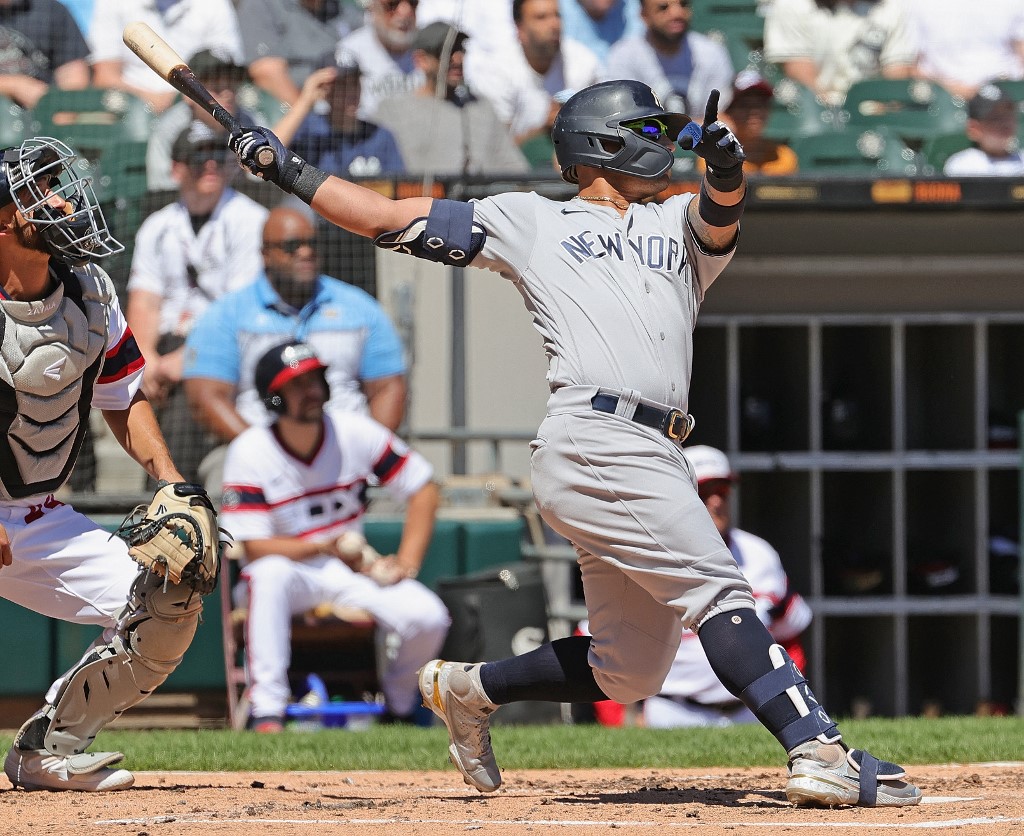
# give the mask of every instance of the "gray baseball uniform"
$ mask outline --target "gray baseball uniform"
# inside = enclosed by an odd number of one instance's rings
[[[546,417],[532,446],[532,484],[542,516],[553,529],[571,541],[579,554],[593,640],[590,657],[596,681],[611,698],[628,703],[658,692],[681,640],[679,623],[694,629],[719,612],[755,606],[750,590],[697,495],[692,473],[677,444],[658,431],[631,420],[637,402],[685,411],[691,370],[693,325],[704,293],[733,255],[710,255],[701,249],[684,217],[691,195],[676,196],[661,204],[632,205],[624,218],[611,207],[574,199],[564,204],[531,194],[508,193],[474,203],[474,220],[487,230],[487,242],[472,265],[496,271],[516,284],[542,336],[549,363],[547,378],[552,391]],[[600,392],[619,397],[616,415],[594,410],[591,399]]]

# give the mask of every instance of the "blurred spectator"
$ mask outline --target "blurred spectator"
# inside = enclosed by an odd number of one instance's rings
[[[1021,79],[1024,75],[1024,4],[1019,0],[991,0],[978,8],[978,13],[965,20],[965,7],[950,0],[904,0],[909,30],[919,51],[914,74],[941,84],[951,92],[968,100],[987,82],[1002,79]]]
[[[506,51],[518,42],[511,12],[512,0],[491,0],[471,2],[464,0],[420,0],[417,10],[417,22],[420,28],[439,21],[454,25],[467,36],[467,60],[473,60],[477,57],[490,56]]]
[[[90,72],[87,60],[89,49],[84,36],[69,11],[57,0],[0,0],[0,93],[7,96],[25,109],[32,109],[51,84],[61,89],[82,89],[90,84]]]
[[[944,173],[951,176],[1024,176],[1024,155],[1021,151],[1018,137],[1017,104],[1009,94],[996,85],[984,85],[968,103],[968,117],[966,132],[974,147],[952,154],[947,160],[943,169]]]
[[[245,60],[254,83],[281,101],[294,105],[305,79],[318,67],[318,57],[334,51],[340,39],[364,23],[364,11],[358,0],[236,0]]]
[[[317,168],[344,177],[370,177],[404,172],[405,166],[394,136],[386,129],[360,118],[361,76],[359,65],[351,62],[344,53],[339,65],[315,70],[305,81],[299,98],[291,109],[273,128],[282,142]],[[328,108],[326,115],[315,111],[315,105],[322,100]]]
[[[646,26],[645,34],[622,39],[610,49],[607,62],[607,77],[611,79],[634,79],[648,84],[661,99],[666,109],[680,111],[702,117],[711,89],[721,90],[720,108],[724,110],[728,106],[734,71],[727,49],[700,33],[689,31],[692,12],[689,0],[641,0],[641,17]]]
[[[416,10],[419,0],[369,0],[369,24],[351,33],[338,44],[338,63],[353,59],[358,65],[362,75],[360,116],[365,119],[372,119],[380,100],[389,96],[411,91],[422,83],[422,75],[413,67],[412,46],[417,27]]]
[[[185,129],[173,143],[171,173],[179,188],[178,200],[147,217],[138,231],[128,284],[127,320],[147,362],[143,388],[155,408],[164,435],[181,472],[188,480],[196,480],[199,463],[215,444],[191,416],[181,383],[185,340],[197,318],[222,294],[253,282],[260,271],[260,233],[268,210],[228,186],[230,180],[239,170],[226,147],[226,135],[221,128],[215,132],[198,121]]]
[[[559,107],[572,93],[597,81],[599,77],[599,60],[593,52],[578,42],[562,36],[561,20],[557,0],[513,0],[512,11],[519,44],[494,58],[493,66],[478,68],[474,62],[468,82],[472,89],[489,100],[500,119],[509,126],[516,141],[521,142],[537,134],[549,134]]]
[[[700,445],[683,449],[683,454],[693,469],[699,494],[753,592],[756,613],[776,642],[783,646],[800,669],[806,670],[805,656],[799,637],[812,621],[811,609],[799,593],[792,590],[777,551],[763,539],[732,526],[730,496],[736,477],[725,454],[715,448]],[[756,722],[754,715],[721,684],[712,669],[700,641],[692,631],[684,630],[679,648],[661,692],[644,703],[644,720],[647,727],[714,727]]]
[[[144,98],[157,113],[170,106],[177,95],[176,91],[148,67],[123,43],[122,34],[126,24],[139,20],[146,23],[173,48],[185,54],[193,53],[206,49],[228,56],[240,63],[242,56],[241,40],[234,7],[231,0],[164,0],[142,3],[137,0],[96,0],[89,36],[94,86],[124,89]]]
[[[784,74],[814,91],[829,104],[840,105],[853,82],[875,77],[904,78],[911,76],[917,48],[908,28],[901,0],[774,0],[767,12],[765,24],[764,51],[766,60],[780,65]]]
[[[747,68],[737,75],[732,87],[732,99],[728,108],[720,117],[732,128],[733,132],[742,145],[746,154],[744,169],[748,174],[775,175],[786,175],[798,172],[798,158],[789,146],[765,138],[763,134],[769,118],[774,95],[772,86],[755,70]],[[698,169],[703,173],[704,161],[698,158]]]
[[[214,302],[188,334],[184,374],[186,391],[195,414],[222,442],[229,442],[250,425],[267,426],[270,418],[255,388],[254,373],[257,360],[272,346],[290,338],[308,343],[329,368],[330,408],[366,413],[393,431],[402,423],[406,397],[405,366],[402,344],[388,316],[372,296],[345,282],[320,274],[313,223],[306,211],[280,206],[271,211],[261,233],[264,269],[253,283]],[[202,468],[205,483],[218,494],[224,447],[210,455]]]
[[[563,21],[563,30],[567,36],[587,46],[603,61],[607,59],[609,48],[620,39],[642,35],[645,28],[641,19],[639,0],[560,0],[560,9]]]
[[[391,97],[382,101],[377,113],[378,120],[396,136],[408,172],[444,175],[522,172],[530,167],[512,138],[508,129],[498,118],[490,104],[474,96],[465,84],[463,70],[466,34],[443,22],[437,21],[419,30],[414,43],[414,62],[425,78],[423,85],[412,93]],[[442,71],[446,44],[450,39],[449,54],[441,98],[437,98],[438,78]]]
[[[89,26],[91,22],[95,0],[59,0],[70,12],[83,35],[87,37]]]
[[[149,190],[156,191],[178,188],[179,182],[172,174],[171,148],[178,136],[195,121],[203,122],[212,129],[220,130],[218,123],[202,108],[190,99],[182,98],[158,116],[153,125],[147,148],[147,185]],[[239,117],[244,124],[254,124],[259,121],[256,117],[239,110],[236,98],[238,87],[250,79],[247,70],[234,62],[230,55],[202,49],[187,61],[196,76],[228,111]]]

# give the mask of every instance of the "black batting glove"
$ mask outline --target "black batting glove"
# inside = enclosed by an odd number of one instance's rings
[[[246,126],[230,134],[228,146],[237,156],[242,167],[251,173],[269,182],[276,184],[285,192],[292,193],[296,182],[306,163],[302,158],[288,151],[275,134],[267,128],[256,126]],[[261,164],[260,159],[267,156],[265,149],[271,149],[273,160],[267,164]]]
[[[729,127],[718,120],[719,90],[711,90],[707,103],[699,141],[695,143],[692,135],[688,133],[681,133],[678,139],[679,146],[685,150],[690,150],[698,156],[704,159],[707,166],[706,178],[710,185],[720,191],[733,191],[738,188],[742,182],[742,166],[745,156],[743,148]]]

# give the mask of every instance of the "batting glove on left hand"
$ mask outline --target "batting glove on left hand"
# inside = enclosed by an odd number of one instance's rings
[[[236,154],[242,167],[251,173],[269,182],[274,183],[287,193],[291,193],[306,161],[288,151],[275,134],[266,127],[248,126],[231,133],[228,144],[229,148]],[[264,150],[269,148],[273,154],[273,162],[268,165],[260,165],[258,160]]]
[[[692,134],[687,132],[681,133],[677,141],[681,148],[689,150],[704,159],[707,165],[707,178],[710,185],[722,191],[732,191],[739,187],[741,180],[742,163],[745,159],[744,149],[729,127],[718,120],[718,107],[721,93],[717,90],[712,90],[708,99],[699,141],[695,142]]]

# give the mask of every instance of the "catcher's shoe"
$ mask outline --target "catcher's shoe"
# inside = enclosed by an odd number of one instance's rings
[[[492,751],[489,730],[489,717],[498,707],[487,698],[480,681],[480,664],[446,662],[438,659],[428,663],[419,671],[419,687],[425,706],[444,721],[450,735],[449,758],[463,775],[465,782],[483,792],[497,791],[501,783],[501,776]]]
[[[134,775],[125,769],[110,769],[109,766],[123,760],[124,755],[118,752],[96,753],[85,753],[68,756],[57,755],[45,750],[28,750],[12,747],[6,756],[4,770],[14,787],[20,786],[27,790],[76,791],[98,792],[128,789],[134,784]]]
[[[902,767],[875,758],[864,750],[848,749],[843,743],[824,744],[812,739],[790,751],[789,774],[786,790],[787,800],[799,806],[833,806],[850,805],[872,807],[912,806],[920,802],[922,794],[916,786],[905,781],[905,772]]]

